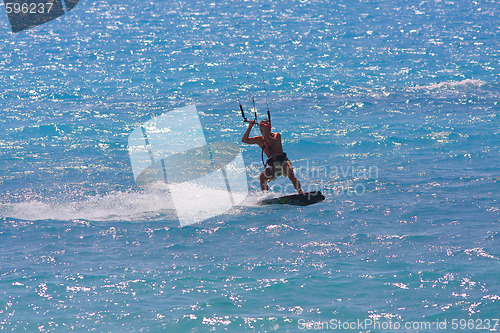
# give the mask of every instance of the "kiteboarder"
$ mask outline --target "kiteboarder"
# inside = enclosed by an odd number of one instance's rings
[[[271,132],[271,124],[269,119],[265,118],[258,124],[262,135],[254,137],[249,137],[252,128],[256,122],[255,120],[248,121],[249,125],[242,138],[242,142],[248,144],[258,144],[261,148],[268,158],[264,166],[265,167],[260,176],[260,183],[262,191],[268,191],[268,182],[269,182],[283,175],[289,178],[297,191],[302,194],[303,192],[299,181],[296,177],[293,170],[292,165],[282,147],[281,136],[280,132]]]

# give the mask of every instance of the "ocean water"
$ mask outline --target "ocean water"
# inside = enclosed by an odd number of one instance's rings
[[[500,75],[499,5],[493,0],[369,1],[168,1],[82,1],[69,14],[32,29],[12,34],[5,11],[0,10],[0,329],[8,331],[34,331],[259,332],[337,331],[375,332],[500,331],[499,125]],[[181,228],[172,205],[161,191],[141,190],[134,182],[126,141],[133,129],[159,114],[192,104],[197,106],[207,139],[241,144],[251,191],[250,202],[198,224]],[[239,112],[235,87],[246,110],[250,110],[253,95],[261,118],[266,111],[266,92],[261,81],[264,74],[274,129],[282,133],[284,147],[305,189],[321,189],[327,199],[322,203],[306,207],[263,207],[250,203],[259,197],[256,179],[261,169],[260,149],[239,143],[246,127]],[[290,183],[279,178],[271,189],[278,194]]]

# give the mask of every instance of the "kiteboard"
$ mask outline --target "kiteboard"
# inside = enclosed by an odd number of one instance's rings
[[[319,190],[315,192],[309,192],[301,194],[296,194],[284,196],[279,197],[275,198],[264,199],[258,202],[260,205],[264,205],[283,204],[299,206],[306,206],[317,203],[322,202],[325,198]]]

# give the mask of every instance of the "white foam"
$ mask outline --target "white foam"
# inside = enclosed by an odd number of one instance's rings
[[[73,220],[80,219],[94,221],[119,220],[130,221],[143,219],[165,214],[169,217],[175,217],[175,211],[167,192],[163,191],[151,191],[149,192],[117,192],[104,195],[91,196],[81,200],[74,201],[66,200],[49,199],[45,201],[37,200],[29,200],[21,202],[0,204],[0,216],[26,220]]]
[[[238,214],[243,206],[255,206],[264,196],[259,193],[247,197],[247,193],[232,192],[233,199],[236,206],[231,206],[230,201],[227,208],[214,207],[213,202],[223,202],[228,201],[228,193],[226,189],[219,189],[204,187],[192,182],[187,182],[180,184],[156,184],[147,190],[138,192],[116,192],[104,195],[91,196],[78,200],[61,200],[50,198],[43,200],[32,199],[20,202],[10,203],[0,203],[0,217],[4,217],[35,221],[40,220],[73,220],[102,221],[141,221],[161,218],[176,221],[181,217],[178,212],[182,212],[181,225],[188,225],[200,222],[214,215],[214,209],[218,209],[216,215],[225,214]],[[177,197],[174,203],[169,191],[173,185],[178,190]],[[208,196],[214,200],[209,201],[199,199]]]
[[[10,203],[0,203],[0,217],[12,218],[31,221],[44,220],[50,220],[71,221],[75,220],[98,221],[135,221],[139,222],[160,219],[167,219],[177,222],[179,218],[179,209],[185,213],[180,225],[188,225],[198,223],[213,215],[214,205],[210,202],[205,202],[195,198],[206,196],[207,192],[216,201],[227,200],[228,192],[224,189],[218,189],[203,187],[196,183],[186,182],[179,185],[182,190],[177,194],[182,194],[180,200],[173,201],[167,189],[173,185],[159,184],[147,190],[135,192],[114,192],[109,194],[91,196],[78,200],[48,198],[44,200],[32,199],[20,202]],[[283,193],[273,192],[264,193],[259,191],[246,193],[232,192],[235,205],[226,210],[220,210],[217,214],[234,215],[240,214],[245,207],[257,207],[261,200],[279,197]]]
[[[422,86],[415,86],[414,89],[435,90],[451,89],[471,87],[480,87],[486,84],[487,83],[481,80],[468,79],[464,79],[466,80],[458,81],[447,81],[439,83],[433,83],[428,85]]]

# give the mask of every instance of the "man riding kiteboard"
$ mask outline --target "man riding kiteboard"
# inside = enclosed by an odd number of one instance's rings
[[[279,132],[271,133],[271,124],[269,119],[265,118],[258,124],[262,135],[254,137],[249,137],[252,127],[256,124],[255,120],[248,121],[249,125],[242,138],[242,142],[248,144],[258,144],[261,148],[268,158],[265,164],[265,168],[260,175],[260,183],[262,191],[268,191],[268,182],[269,182],[283,175],[290,179],[298,193],[303,193],[299,180],[295,176],[291,163],[283,151],[281,139],[281,135]]]

